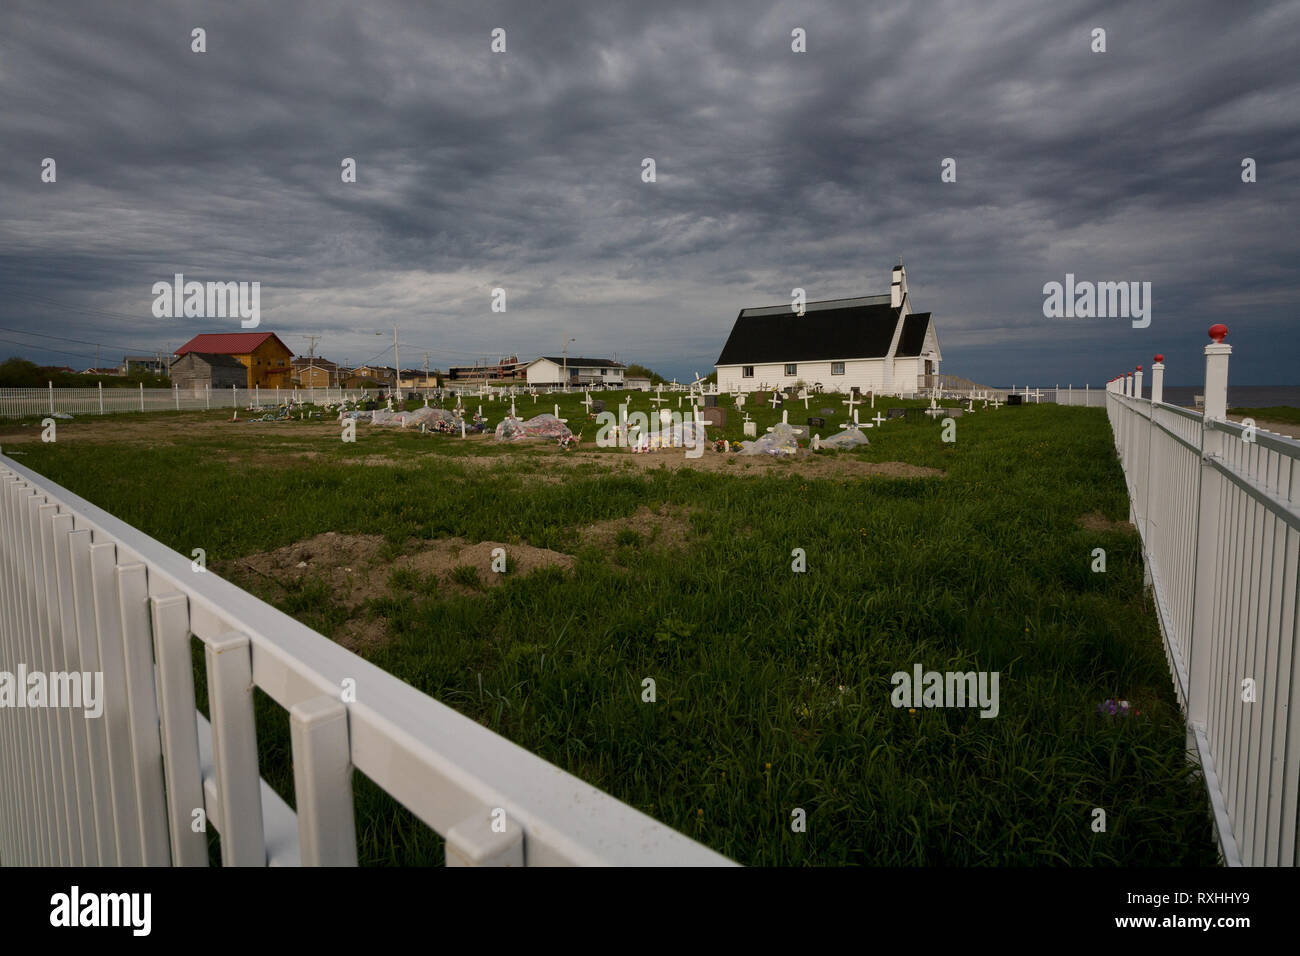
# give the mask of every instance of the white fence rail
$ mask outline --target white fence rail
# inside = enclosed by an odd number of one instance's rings
[[[320,388],[151,388],[51,388],[0,388],[0,417],[25,417],[57,414],[88,415],[127,412],[263,407],[276,407],[288,401],[316,404],[354,399],[363,396],[362,389]]]
[[[1142,367],[1107,385],[1108,413],[1125,476],[1176,692],[1187,717],[1189,744],[1197,752],[1214,812],[1222,855],[1227,864],[1300,866],[1297,829],[1300,788],[1300,659],[1297,594],[1300,577],[1300,442],[1226,421],[1227,364],[1232,347],[1221,343],[1227,328],[1216,324],[1210,331],[1216,343],[1206,347],[1205,414],[1162,403],[1164,365],[1160,355],[1152,370],[1151,399],[1142,398]]]
[[[631,864],[728,865],[729,860],[555,767],[397,679],[122,522],[0,454],[0,671],[12,674],[102,674],[102,715],[55,706],[0,706],[0,863],[7,865],[208,865],[206,837],[191,825],[200,818],[217,829],[224,865],[351,865],[357,861],[352,798],[352,769],[360,770],[446,840],[449,865]],[[290,712],[295,812],[259,778],[253,687]],[[191,638],[204,646],[211,723],[196,711]],[[23,687],[24,702],[41,703]]]

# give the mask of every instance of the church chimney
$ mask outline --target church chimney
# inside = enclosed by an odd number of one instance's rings
[[[907,291],[906,273],[900,259],[900,264],[893,267],[891,287],[891,308],[899,308],[902,304],[903,298]]]

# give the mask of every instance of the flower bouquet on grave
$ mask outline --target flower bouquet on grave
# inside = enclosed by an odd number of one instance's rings
[[[1106,717],[1133,717],[1140,716],[1140,711],[1133,708],[1128,700],[1106,699],[1097,706],[1097,713]]]

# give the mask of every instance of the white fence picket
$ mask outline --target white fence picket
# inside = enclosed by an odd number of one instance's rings
[[[119,413],[197,410],[210,408],[211,395],[207,389],[198,387],[183,389],[175,386],[166,388],[108,388],[94,387],[34,388],[0,388],[0,417],[41,417],[63,413],[75,416]],[[274,407],[270,403],[291,400],[311,404],[336,403],[360,398],[369,393],[361,389],[327,388],[306,388],[264,393],[255,388],[224,389],[218,403],[221,407],[254,408]]]

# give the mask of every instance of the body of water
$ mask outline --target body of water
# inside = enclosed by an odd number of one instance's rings
[[[1230,384],[1228,390],[1228,407],[1254,408],[1278,406],[1300,407],[1300,386],[1234,386]],[[1204,392],[1204,386],[1179,386],[1165,384],[1162,400],[1168,403],[1192,408],[1195,396]],[[1143,396],[1150,398],[1150,380],[1146,376],[1143,387]],[[1017,392],[1023,392],[1025,385],[1016,385]],[[1050,391],[1052,386],[1041,387],[1044,392]],[[1075,391],[1083,390],[1079,386]]]
[[[1228,407],[1258,407],[1287,406],[1300,407],[1300,386],[1235,386],[1228,384]],[[1175,386],[1165,385],[1163,398],[1166,403],[1192,407],[1195,395],[1204,393],[1204,386]],[[1144,394],[1149,398],[1149,382],[1144,382]]]

